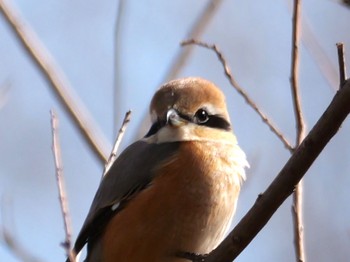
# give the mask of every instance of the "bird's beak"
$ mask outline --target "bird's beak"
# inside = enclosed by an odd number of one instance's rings
[[[179,127],[185,125],[187,122],[184,118],[183,119],[175,109],[172,108],[168,110],[166,117],[167,124],[170,124],[172,126]]]

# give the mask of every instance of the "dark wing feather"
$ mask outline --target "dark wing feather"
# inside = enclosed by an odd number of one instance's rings
[[[95,239],[104,228],[110,219],[127,204],[127,198],[137,193],[148,185],[153,179],[155,167],[159,165],[174,155],[179,145],[177,142],[158,144],[150,144],[142,140],[134,143],[124,150],[112,166],[101,182],[101,183],[92,203],[91,207],[83,226],[79,234],[74,247],[76,253],[79,253],[80,251],[88,241]],[[120,204],[116,210],[112,210],[112,206],[119,203]]]

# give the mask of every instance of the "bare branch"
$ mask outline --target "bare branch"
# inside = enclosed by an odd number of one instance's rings
[[[109,158],[105,166],[104,172],[103,173],[102,178],[106,175],[109,170],[114,162],[117,158],[117,152],[122,139],[128,124],[130,121],[131,116],[131,112],[130,110],[126,112],[123,122],[119,130],[114,146]]]
[[[183,43],[180,44],[184,46],[194,44],[206,48],[213,50],[215,52],[224,68],[224,72],[230,83],[236,90],[245,100],[247,104],[251,106],[257,113],[265,124],[267,124],[271,130],[282,142],[287,149],[291,152],[293,151],[293,148],[286,138],[283,135],[272,123],[268,118],[257,106],[253,101],[236,81],[233,77],[231,73],[230,69],[223,55],[216,45],[212,45],[192,39],[181,42]]]
[[[89,113],[87,109],[75,94],[67,79],[50,54],[26,21],[22,17],[18,10],[12,6],[8,0],[0,0],[0,10],[6,19],[25,49],[25,50],[35,63],[37,67],[49,83],[54,93],[63,106],[63,107],[71,118],[73,123],[76,125],[97,158],[104,164],[107,159],[109,144]]]
[[[222,243],[203,260],[207,262],[226,262],[231,261],[236,258],[266,224],[274,213],[279,207],[292,193],[295,187],[330,140],[337,132],[343,122],[350,112],[350,80],[347,80],[343,88],[339,90],[326,110],[307,136],[296,150],[277,176],[264,193],[259,195],[254,205]]]
[[[61,157],[61,152],[58,133],[58,119],[54,110],[49,111],[51,115],[52,135],[52,149],[54,158],[56,173],[57,184],[59,193],[59,200],[61,208],[62,215],[64,223],[65,237],[65,241],[61,244],[66,252],[67,257],[73,262],[75,261],[75,255],[72,250],[71,245],[71,237],[72,233],[71,225],[71,221],[69,213],[68,203],[66,193],[64,186],[64,182],[63,167]]]
[[[345,82],[347,77],[346,74],[345,54],[344,49],[344,44],[342,43],[337,43],[338,57],[339,68],[339,72],[340,78],[339,76],[340,82],[340,88],[343,86]]]
[[[294,0],[293,15],[292,42],[292,59],[291,72],[291,85],[292,97],[294,112],[296,120],[296,128],[297,132],[296,139],[296,146],[299,146],[301,142],[305,136],[305,125],[302,113],[298,79],[299,71],[299,55],[300,33],[300,17],[301,5],[300,0]],[[303,225],[303,216],[302,203],[303,197],[302,195],[303,185],[301,180],[300,182],[296,187],[296,189],[293,195],[293,206],[292,210],[294,230],[294,240],[296,257],[298,262],[306,261],[305,259]]]

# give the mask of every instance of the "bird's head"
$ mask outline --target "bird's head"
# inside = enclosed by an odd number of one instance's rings
[[[155,94],[151,102],[150,109],[152,122],[152,126],[145,138],[156,143],[179,141],[193,141],[225,139],[224,137],[232,135],[230,121],[225,102],[225,98],[222,92],[212,83],[201,78],[195,78],[191,77],[171,81],[163,85]]]

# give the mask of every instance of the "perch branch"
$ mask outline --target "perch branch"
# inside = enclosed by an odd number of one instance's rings
[[[87,109],[74,93],[72,88],[62,71],[56,63],[53,58],[26,21],[22,17],[18,10],[12,6],[8,0],[0,0],[0,11],[1,11],[27,53],[32,59],[39,70],[49,83],[54,93],[63,106],[66,111],[83,136],[95,155],[103,164],[106,162],[108,155],[108,149],[110,146],[106,141],[101,131],[97,128],[97,124],[93,120]]]
[[[181,42],[183,43],[180,44],[184,46],[194,44],[214,51],[218,57],[219,60],[223,66],[225,74],[231,84],[241,96],[245,99],[246,103],[252,107],[260,117],[264,123],[268,125],[271,130],[282,142],[287,149],[291,152],[293,151],[293,148],[286,138],[283,135],[272,123],[268,118],[257,106],[253,101],[236,81],[233,77],[230,69],[223,55],[216,45],[212,45],[192,39]]]
[[[61,152],[58,133],[58,119],[55,112],[52,109],[50,112],[51,116],[52,136],[52,149],[54,158],[56,174],[57,183],[59,195],[59,200],[61,208],[62,215],[64,223],[65,237],[65,241],[61,244],[66,252],[67,257],[73,262],[75,261],[75,256],[72,250],[71,245],[71,238],[72,232],[71,225],[71,221],[69,213],[68,204],[66,193],[64,186],[64,181],[63,168],[61,156]]]

